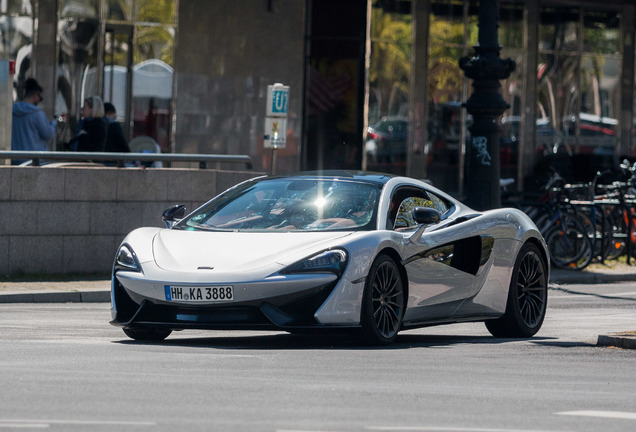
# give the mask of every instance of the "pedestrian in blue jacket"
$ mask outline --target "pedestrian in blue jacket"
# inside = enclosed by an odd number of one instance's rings
[[[55,119],[49,122],[44,112],[36,106],[43,100],[42,94],[43,89],[34,78],[28,78],[25,83],[25,92],[23,101],[14,103],[12,113],[12,129],[11,146],[12,150],[23,151],[48,151],[48,140],[54,135],[56,128],[56,124]],[[14,160],[12,162],[13,166],[24,162],[24,160]]]

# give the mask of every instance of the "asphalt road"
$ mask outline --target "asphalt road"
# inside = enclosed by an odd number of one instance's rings
[[[547,320],[538,336],[527,340],[493,339],[481,324],[462,324],[403,332],[394,347],[371,349],[354,345],[350,339],[273,333],[192,331],[173,334],[164,343],[148,344],[129,341],[119,329],[107,325],[110,315],[107,303],[43,304],[0,304],[0,430],[105,431],[348,431],[587,432],[636,430],[636,351],[595,346],[598,333],[636,329],[636,287],[632,284],[572,285],[551,290]]]

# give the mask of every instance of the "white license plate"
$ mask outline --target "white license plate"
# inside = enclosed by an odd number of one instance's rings
[[[165,294],[166,300],[171,301],[200,302],[225,302],[234,300],[233,286],[220,286],[198,287],[174,286],[165,285]]]

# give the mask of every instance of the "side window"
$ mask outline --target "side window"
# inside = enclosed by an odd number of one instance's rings
[[[433,208],[440,212],[441,215],[448,213],[451,207],[447,201],[433,193],[419,189],[410,187],[397,190],[393,196],[391,201],[390,210],[387,221],[387,229],[392,230],[404,230],[416,227],[417,225],[413,218],[413,209],[417,207],[424,207]]]
[[[450,206],[446,201],[434,194],[429,192],[428,194],[433,205],[430,207],[432,207],[439,211],[441,215],[444,215],[450,208]]]
[[[434,203],[427,197],[420,197],[414,196],[404,199],[400,204],[394,225],[394,229],[406,229],[416,227],[417,223],[413,219],[413,210],[417,207],[424,207],[435,208]]]

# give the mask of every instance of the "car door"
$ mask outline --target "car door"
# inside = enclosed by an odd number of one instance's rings
[[[395,216],[391,215],[395,230],[403,233],[405,240],[403,263],[407,273],[409,294],[407,311],[404,318],[405,324],[442,320],[450,317],[465,300],[472,297],[478,292],[481,282],[478,276],[483,260],[482,249],[492,249],[488,239],[478,235],[476,227],[468,217],[459,217],[449,202],[429,191],[410,187],[396,191],[395,196],[397,209]],[[422,236],[414,236],[418,228],[412,216],[412,210],[416,207],[429,207],[437,209],[442,215],[442,222],[426,227]]]

